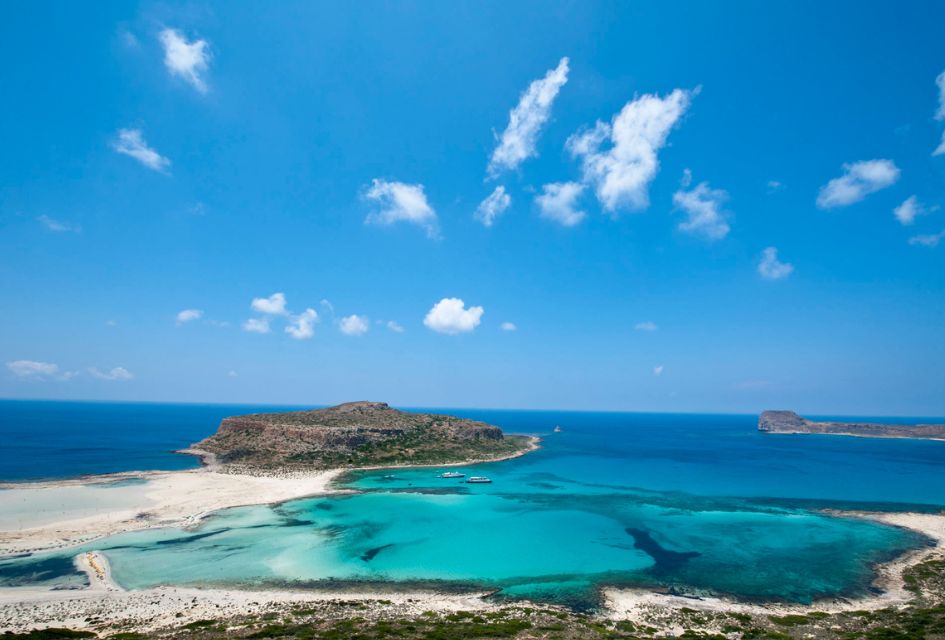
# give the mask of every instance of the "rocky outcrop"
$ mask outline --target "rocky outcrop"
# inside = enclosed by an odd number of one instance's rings
[[[504,435],[498,427],[481,422],[445,415],[402,412],[380,402],[350,402],[330,408],[296,412],[253,414],[223,419],[216,434],[196,444],[192,448],[214,454],[220,463],[261,467],[288,466],[324,467],[399,464],[434,464],[506,456],[526,447],[521,437]]]
[[[917,424],[913,425],[845,422],[821,422],[808,420],[791,411],[777,410],[779,411],[765,411],[759,416],[758,427],[759,431],[780,434],[816,434],[839,435],[880,438],[905,438],[945,440],[945,424]]]

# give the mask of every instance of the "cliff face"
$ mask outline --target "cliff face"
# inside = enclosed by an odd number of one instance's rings
[[[505,436],[498,427],[481,422],[444,415],[402,412],[378,402],[352,402],[325,409],[296,412],[257,414],[225,418],[216,434],[194,445],[198,449],[215,454],[221,463],[261,467],[321,467],[460,462],[471,459],[504,457],[527,447],[521,437]]]
[[[758,429],[764,432],[782,434],[820,434],[888,438],[945,439],[945,424],[924,424],[910,425],[867,423],[823,422],[811,421],[803,418],[791,411],[765,411],[759,416]]]

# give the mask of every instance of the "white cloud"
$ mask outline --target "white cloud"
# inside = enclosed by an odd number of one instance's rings
[[[892,185],[899,179],[900,171],[893,161],[886,159],[878,159],[844,164],[843,168],[844,172],[840,177],[832,179],[820,190],[816,203],[818,207],[825,209],[851,205],[862,200],[868,195]]]
[[[475,213],[475,218],[481,222],[485,227],[491,227],[498,216],[508,209],[511,203],[511,198],[505,191],[504,186],[497,186],[494,191],[479,204]]]
[[[166,28],[160,32],[159,38],[164,48],[164,63],[170,73],[183,78],[201,93],[207,93],[207,85],[202,75],[208,68],[210,59],[209,46],[206,40],[200,39],[190,42],[176,29]]]
[[[937,148],[933,152],[933,156],[937,156],[945,154],[945,131],[943,131],[942,140]]]
[[[111,147],[117,152],[132,157],[148,168],[165,174],[171,163],[169,159],[161,155],[154,149],[148,146],[140,129],[120,129]]]
[[[933,207],[928,207],[923,204],[914,195],[908,198],[893,211],[895,218],[903,225],[907,226],[912,225],[917,217],[930,213],[938,208],[937,206]]]
[[[773,247],[768,247],[763,250],[757,268],[758,272],[764,279],[775,280],[782,279],[788,277],[794,270],[793,265],[779,261],[777,248]]]
[[[342,333],[349,336],[361,336],[369,330],[369,322],[367,316],[360,316],[356,314],[352,314],[341,319],[339,323],[339,328]]]
[[[251,303],[251,309],[260,313],[271,315],[284,315],[287,313],[286,306],[286,298],[283,292],[277,292],[266,298],[254,298]]]
[[[634,328],[639,331],[653,332],[658,330],[658,326],[654,322],[650,321],[644,321],[636,324]]]
[[[659,170],[658,152],[665,145],[669,133],[687,110],[692,98],[698,91],[676,89],[664,98],[651,94],[645,94],[625,104],[620,113],[614,116],[610,124],[598,121],[594,128],[571,136],[566,144],[572,155],[582,161],[584,181],[594,186],[597,197],[606,211],[614,215],[619,209],[642,210],[649,205],[648,186]],[[606,142],[610,148],[604,148]]]
[[[392,331],[396,333],[403,333],[404,329],[398,322],[391,320],[386,323],[387,328]]]
[[[664,370],[664,366],[662,365],[658,365],[653,368],[653,374],[658,377],[662,375]]]
[[[93,377],[104,380],[115,381],[125,381],[133,379],[134,375],[129,371],[122,367],[115,367],[106,371],[102,371],[94,367],[90,367],[88,370]]]
[[[702,182],[692,189],[687,191],[683,187],[673,194],[673,205],[687,214],[687,220],[679,224],[678,228],[682,231],[702,236],[709,240],[718,240],[725,237],[730,232],[730,227],[726,219],[728,214],[721,208],[728,197],[727,191],[710,188],[707,182]],[[687,183],[684,176],[683,184],[685,188]]]
[[[37,217],[37,219],[47,230],[59,233],[66,232],[73,232],[77,233],[81,232],[81,226],[55,220],[44,214]]]
[[[322,299],[319,304],[324,307],[332,314],[334,314],[335,310],[333,305],[330,301],[326,299]]]
[[[586,216],[585,212],[577,209],[576,204],[584,189],[584,185],[574,182],[565,182],[563,183],[553,183],[542,185],[543,193],[535,197],[535,201],[538,206],[542,217],[555,221],[566,227],[574,226],[581,222]]]
[[[179,325],[199,319],[203,316],[202,310],[194,309],[185,309],[176,314],[176,323]]]
[[[439,234],[436,213],[427,200],[422,184],[407,184],[395,181],[389,182],[382,179],[373,179],[371,185],[364,194],[365,199],[378,203],[378,209],[367,216],[366,223],[389,225],[399,222],[405,222],[419,226],[424,229],[430,238],[437,238]]]
[[[61,372],[57,364],[38,361],[24,360],[18,360],[5,363],[8,369],[16,377],[29,380],[40,381],[52,379],[61,380],[67,380],[77,375],[76,372]]]
[[[503,322],[500,326],[501,331],[516,331],[517,327],[514,323],[510,322]]]
[[[484,310],[481,306],[465,308],[464,300],[456,298],[443,298],[431,308],[424,319],[424,325],[437,332],[451,335],[473,331],[480,323]]]
[[[314,325],[319,319],[317,312],[314,309],[308,308],[302,313],[291,317],[290,322],[285,328],[285,332],[289,334],[292,338],[299,340],[311,338],[314,334]]]
[[[242,328],[246,331],[256,333],[265,334],[270,332],[269,318],[251,318],[242,323]]]
[[[910,245],[918,245],[932,248],[938,246],[943,239],[945,239],[945,229],[935,234],[919,235],[911,237],[908,241]]]
[[[569,58],[563,57],[556,68],[548,71],[543,78],[533,81],[522,95],[516,107],[510,111],[508,126],[499,138],[499,143],[492,154],[487,170],[490,176],[495,177],[505,170],[514,170],[526,159],[537,155],[536,142],[542,128],[549,119],[552,105],[562,86],[566,84],[569,68]]]
[[[784,184],[777,180],[769,180],[767,183],[769,193],[777,192],[785,188]]]

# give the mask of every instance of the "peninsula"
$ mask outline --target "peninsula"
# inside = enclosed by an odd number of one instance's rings
[[[945,424],[920,424],[912,425],[846,422],[822,422],[808,420],[791,411],[779,410],[775,411],[769,410],[762,413],[759,418],[758,425],[759,431],[777,434],[815,434],[838,435],[877,438],[901,438],[945,440]]]
[[[383,466],[456,464],[491,461],[517,456],[535,448],[535,437],[504,435],[501,429],[483,422],[445,415],[398,411],[384,402],[351,402],[328,408],[306,411],[252,414],[224,419],[215,434],[194,445],[188,452],[206,455],[222,465],[235,468],[293,470],[326,469]]]

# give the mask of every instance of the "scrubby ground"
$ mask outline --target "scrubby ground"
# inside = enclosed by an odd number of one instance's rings
[[[201,620],[166,627],[144,633],[108,624],[96,626],[96,620],[87,620],[90,630],[48,629],[1,635],[0,639],[33,639],[99,638],[113,640],[159,640],[183,638],[193,640],[251,639],[336,640],[484,640],[499,639],[532,640],[544,639],[581,640],[682,638],[724,640],[827,640],[945,640],[945,560],[930,560],[906,571],[906,585],[916,596],[908,606],[830,614],[818,611],[787,615],[759,615],[729,612],[709,612],[686,608],[652,612],[648,620],[633,622],[555,608],[530,605],[510,605],[482,611],[428,612],[407,615],[388,601],[368,603],[355,600],[336,600],[284,606],[259,615]]]

